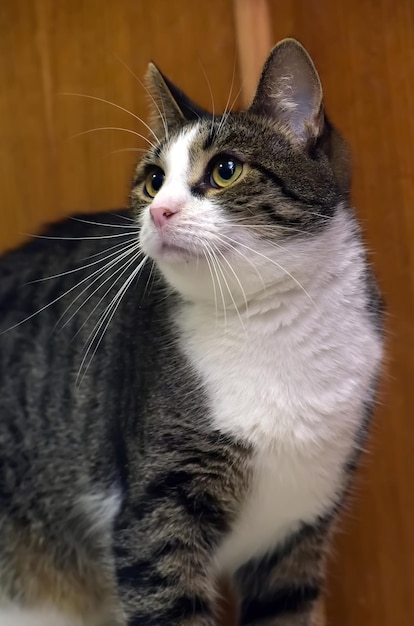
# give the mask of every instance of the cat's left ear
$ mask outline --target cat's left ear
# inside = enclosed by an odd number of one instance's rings
[[[319,136],[322,131],[324,119],[322,101],[323,94],[319,77],[311,58],[301,44],[293,39],[285,39],[275,46],[266,61],[250,111],[268,118],[287,127],[295,139],[302,144],[306,144]]]
[[[151,62],[148,67],[146,78],[146,85],[151,97],[150,105],[151,109],[151,124],[158,136],[160,137],[166,134],[166,126],[168,130],[174,126],[181,125],[188,121],[195,120],[207,113],[193,102],[161,72],[157,66]]]

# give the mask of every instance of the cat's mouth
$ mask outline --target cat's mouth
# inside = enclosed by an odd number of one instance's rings
[[[176,255],[189,257],[190,256],[198,256],[199,254],[193,250],[194,246],[188,247],[189,246],[180,245],[175,243],[165,242],[161,242],[159,249],[159,253],[164,256]]]
[[[202,256],[202,244],[193,237],[169,237],[156,232],[148,232],[142,233],[141,242],[142,247],[145,252],[156,261],[161,260],[178,261],[183,260],[187,261],[192,258],[196,258]]]
[[[222,256],[228,252],[234,246],[228,246],[221,241],[216,239],[210,231],[200,228],[200,232],[196,232],[196,229],[181,229],[177,228],[160,230],[152,228],[151,225],[144,224],[142,229],[140,238],[143,251],[156,261],[159,260],[175,262],[183,261],[188,262],[192,260],[198,261],[215,257],[217,253]]]

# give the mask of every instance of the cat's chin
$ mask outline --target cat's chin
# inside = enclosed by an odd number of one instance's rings
[[[187,265],[193,261],[195,262],[200,255],[200,253],[196,250],[189,247],[182,246],[177,244],[157,241],[146,242],[145,244],[141,244],[144,254],[148,255],[156,264],[180,266],[184,264]]]
[[[145,234],[141,239],[141,245],[143,252],[153,259],[155,262],[159,261],[175,263],[183,263],[200,256],[200,251],[197,250],[194,244],[183,242],[170,241],[165,237],[150,235]]]
[[[185,262],[192,258],[196,258],[197,253],[183,246],[163,242],[153,246],[150,246],[147,252],[151,258],[155,261],[161,260],[175,262]]]

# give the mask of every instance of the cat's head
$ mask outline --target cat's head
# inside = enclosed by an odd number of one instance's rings
[[[287,39],[276,46],[267,59],[251,107],[245,111],[214,116],[202,110],[169,81],[152,63],[146,79],[153,99],[153,130],[158,140],[138,165],[131,197],[140,226],[140,241],[143,251],[151,257],[172,286],[190,300],[214,301],[218,307],[251,298],[270,284],[281,281],[299,271],[298,260],[311,272],[312,259],[305,254],[308,245],[325,230],[349,191],[349,166],[345,144],[327,119],[323,109],[321,84],[313,63],[304,48],[295,40]]]

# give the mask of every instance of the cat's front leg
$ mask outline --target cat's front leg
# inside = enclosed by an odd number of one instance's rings
[[[118,546],[118,580],[122,602],[128,617],[127,626],[211,626],[215,625],[214,612],[216,593],[214,578],[210,575],[208,565],[210,558],[208,547],[199,536],[199,528],[188,528],[188,520],[183,520],[181,515],[163,506],[163,510],[153,511],[153,520],[145,524],[145,528],[138,528],[138,522],[132,523],[128,531],[124,531],[122,541],[123,549]],[[131,544],[136,543],[136,550]],[[129,543],[130,549],[125,548]],[[165,515],[166,519],[160,520]]]
[[[324,557],[328,528],[327,523],[320,523],[314,526],[303,527],[271,555],[258,560],[249,562],[238,571],[235,577],[236,588],[240,599],[240,626],[325,626],[322,599]]]
[[[216,626],[217,589],[212,560],[216,547],[229,527],[237,505],[236,499],[244,492],[244,474],[237,471],[237,453],[230,449],[225,452],[216,449],[209,456],[202,453],[191,454],[177,463],[149,473],[135,497],[131,498],[120,521],[121,527],[116,531],[115,538],[118,577],[121,596],[128,618],[128,626]]]

